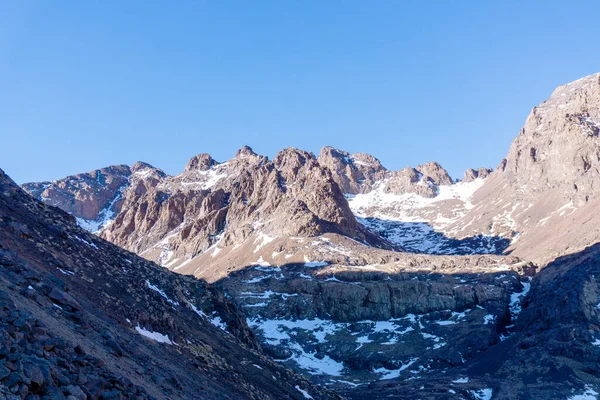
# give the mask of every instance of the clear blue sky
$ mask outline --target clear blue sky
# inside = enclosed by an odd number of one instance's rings
[[[467,167],[498,166],[531,108],[549,96],[554,87],[600,70],[600,25],[593,19],[600,14],[600,2],[554,1],[237,1],[7,1],[0,1],[0,166],[18,182],[53,179],[113,164],[144,160],[174,175],[182,170],[190,156],[206,151],[222,162],[232,156],[245,143],[271,158],[282,148],[292,146],[318,153],[321,146],[330,145],[352,152],[370,152],[392,170],[436,159],[458,178]]]

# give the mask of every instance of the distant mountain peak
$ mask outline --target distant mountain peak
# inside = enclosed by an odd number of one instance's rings
[[[236,152],[235,157],[250,156],[255,156],[257,155],[250,146],[246,145],[245,145],[242,147]]]
[[[194,170],[205,171],[209,169],[213,166],[219,163],[213,159],[210,154],[206,153],[201,153],[191,158],[185,168],[185,171],[190,171]]]

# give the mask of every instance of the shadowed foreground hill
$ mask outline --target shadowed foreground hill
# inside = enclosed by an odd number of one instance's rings
[[[322,383],[352,399],[578,399],[577,395],[600,393],[600,287],[596,277],[600,275],[600,243],[576,254],[559,258],[532,277],[534,269],[494,270],[488,266],[472,266],[468,273],[464,267],[429,269],[423,266],[396,272],[358,269],[327,265],[288,264],[277,267],[249,266],[218,282],[217,286],[232,296],[247,315],[249,324],[263,340],[265,351],[284,364],[305,371],[315,382]]]
[[[600,392],[600,284],[600,244],[596,244],[578,253],[559,258],[551,263],[532,279],[530,291],[520,304],[522,310],[516,320],[513,332],[494,345],[460,365],[442,370],[423,371],[416,378],[380,381],[359,387],[347,393],[348,397],[358,399],[400,398],[405,399],[448,399],[452,398],[491,399],[595,399]]]
[[[0,398],[105,399],[135,398],[234,399],[302,399],[309,395],[319,398],[336,398],[275,363],[265,356],[239,310],[213,287],[197,279],[172,273],[117,247],[78,227],[74,218],[59,209],[45,205],[28,195],[0,170]]]

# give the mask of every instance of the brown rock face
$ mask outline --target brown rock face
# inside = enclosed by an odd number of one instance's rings
[[[340,187],[344,193],[355,194],[369,191],[374,183],[384,178],[387,171],[381,164],[379,160],[370,155],[362,153],[351,154],[328,146],[322,149],[319,155],[318,161],[320,165],[330,170],[334,180]]]
[[[53,182],[25,183],[22,187],[34,197],[51,205],[61,208],[73,215],[88,220],[94,220],[102,209],[108,206],[111,201],[115,198],[120,189],[126,186],[132,171],[125,165],[118,165],[72,176]],[[119,205],[115,205],[115,211],[119,210]]]
[[[226,163],[220,164],[205,155],[194,157],[181,175],[166,178],[160,181],[152,188],[142,193],[126,192],[123,210],[111,225],[102,232],[103,237],[121,246],[144,255],[165,265],[176,259],[190,259],[219,243],[223,246],[245,243],[251,236],[268,242],[277,237],[311,237],[330,231],[361,240],[377,240],[376,235],[366,233],[357,223],[342,192],[333,179],[329,170],[321,167],[314,154],[295,149],[286,149],[277,154],[273,161],[256,154],[247,146],[237,152],[235,157]]]
[[[293,198],[297,205],[301,207],[305,206],[320,220],[320,225],[314,233],[323,233],[327,231],[335,231],[351,237],[357,236],[357,224],[340,188],[333,179],[329,171],[321,167],[313,154],[295,149],[285,149],[276,155],[273,162],[281,178],[286,182],[285,189],[286,197]]]
[[[476,179],[481,178],[483,179],[488,177],[490,173],[494,170],[487,168],[479,168],[475,170],[475,169],[470,168],[466,170],[464,175],[463,182],[471,182],[475,180]]]
[[[139,195],[146,192],[148,188],[155,185],[161,179],[166,176],[162,171],[142,162],[138,162],[131,167],[124,165],[111,166],[90,172],[67,177],[63,179],[51,182],[31,183],[24,184],[22,188],[34,197],[50,205],[58,207],[76,217],[91,230],[99,230],[117,214],[121,211],[125,192],[133,191]]]
[[[417,166],[415,169],[424,176],[422,177],[426,182],[430,182],[436,185],[449,185],[453,183],[452,179],[446,170],[442,168],[440,164],[436,162],[429,162],[422,165]]]
[[[465,217],[459,220],[451,227],[468,236],[475,231],[483,232],[490,231],[511,236],[517,235],[509,249],[514,254],[543,264],[558,256],[580,250],[600,239],[600,232],[595,227],[600,225],[598,213],[594,211],[600,203],[598,192],[600,185],[600,145],[598,141],[600,122],[600,74],[595,74],[557,88],[547,100],[532,110],[519,134],[512,143],[508,155],[473,198],[474,207]]]
[[[235,157],[237,158],[249,156],[252,157],[257,156],[257,155],[250,146],[245,145],[237,151]]]
[[[205,171],[209,169],[213,166],[217,164],[217,163],[209,154],[205,153],[201,153],[196,156],[192,157],[186,166],[184,171],[189,171],[196,170]]]
[[[430,162],[415,168],[407,167],[398,171],[390,171],[383,167],[378,159],[370,155],[363,153],[352,154],[330,147],[324,147],[320,153],[318,161],[324,167],[330,170],[334,180],[340,187],[344,193],[351,194],[368,193],[378,184],[383,184],[385,193],[401,194],[414,193],[426,197],[436,197],[438,185],[449,185],[454,182],[447,172],[437,162]]]
[[[389,174],[390,177],[384,183],[384,193],[400,194],[413,193],[421,196],[430,198],[435,196],[437,193],[437,188],[433,182],[429,180],[421,173],[417,170],[410,167],[406,167],[399,171],[394,171]]]
[[[530,185],[537,190],[543,191],[558,186],[568,187],[569,193],[585,200],[585,196],[594,196],[598,191],[600,169],[599,164],[600,145],[598,141],[600,130],[600,74],[596,74],[557,88],[549,99],[532,110],[519,134],[513,143],[506,159],[505,178],[513,184],[521,186]]]

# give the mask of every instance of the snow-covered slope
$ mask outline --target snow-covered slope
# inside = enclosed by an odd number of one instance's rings
[[[446,227],[462,218],[473,206],[471,200],[472,196],[484,183],[485,179],[479,178],[469,182],[460,182],[449,185],[433,186],[436,194],[432,197],[425,197],[416,193],[406,193],[398,194],[386,192],[386,180],[376,183],[371,191],[354,195],[348,194],[347,196],[350,207],[360,223],[408,252],[428,254],[454,254],[458,255],[479,254],[501,254],[511,242],[507,238],[483,232],[473,236],[460,238],[453,237],[454,232]]]

